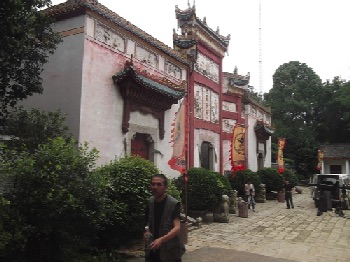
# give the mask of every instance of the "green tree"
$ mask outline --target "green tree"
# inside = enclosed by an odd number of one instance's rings
[[[343,80],[339,77],[335,77],[332,82],[328,81],[324,84],[323,88],[324,92],[321,103],[323,106],[317,120],[317,139],[322,143],[346,143],[350,142],[350,83]]]
[[[350,128],[350,81],[344,82],[346,81],[342,81],[342,87],[337,98],[337,99],[344,108],[343,115],[342,113],[344,120],[348,121],[347,122],[347,129],[349,132]],[[350,137],[349,135],[348,137]]]
[[[320,118],[323,106],[320,102],[324,93],[321,80],[317,74],[309,67],[305,64],[297,61],[292,61],[282,65],[278,68],[273,76],[273,87],[268,94],[265,94],[265,99],[267,103],[271,108],[273,122],[276,130],[272,137],[273,143],[277,144],[277,137],[286,137],[287,145],[284,151],[284,157],[293,160],[296,169],[298,173],[312,173],[316,164],[316,154],[318,146],[316,138],[316,134],[317,124],[314,119]],[[303,155],[297,154],[301,151],[305,151]]]
[[[69,129],[65,124],[65,116],[61,114],[60,110],[53,112],[40,111],[39,109],[33,109],[27,110],[22,107],[17,107],[9,113],[9,116],[6,122],[6,134],[10,135],[11,139],[7,145],[13,149],[20,150],[24,149],[24,148],[30,152],[34,152],[38,147],[41,144],[47,143],[48,140],[58,137],[62,137],[68,140],[72,138],[72,134],[69,133]]]
[[[318,97],[322,94],[322,84],[321,80],[310,67],[303,63],[293,61],[282,65],[277,69],[273,76],[273,87],[268,94],[265,95],[266,100],[271,107],[273,118],[278,123],[282,121],[285,123],[290,120],[289,124],[296,125],[296,128],[301,129],[304,127],[311,127],[313,123],[314,117],[318,112],[320,105],[315,102],[319,101]]]
[[[3,121],[7,114],[9,108],[15,106],[18,100],[22,100],[36,93],[43,93],[42,80],[40,75],[43,69],[43,65],[48,61],[48,56],[54,52],[56,45],[60,42],[60,38],[58,34],[54,32],[50,26],[51,22],[50,20],[41,9],[51,5],[51,0],[37,0],[33,1],[23,0],[2,0],[0,3],[0,29],[2,33],[0,48],[0,98],[0,120]]]

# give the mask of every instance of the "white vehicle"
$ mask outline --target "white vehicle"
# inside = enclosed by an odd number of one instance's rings
[[[311,190],[311,196],[315,202],[315,206],[318,207],[320,198],[321,198],[321,193],[325,200],[327,205],[326,209],[329,210],[333,208],[341,207],[343,209],[349,209],[349,204],[350,190],[348,189],[350,186],[350,177],[346,174],[315,174],[310,182]],[[348,188],[346,190],[343,186]]]

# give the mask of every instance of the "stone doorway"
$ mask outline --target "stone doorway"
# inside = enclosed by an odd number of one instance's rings
[[[215,169],[214,168],[214,149],[213,145],[209,142],[205,141],[203,141],[201,145],[201,160],[200,158],[201,163],[201,167],[204,168],[211,170]]]

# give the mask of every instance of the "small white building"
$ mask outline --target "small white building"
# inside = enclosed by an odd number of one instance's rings
[[[334,144],[322,144],[319,149],[322,153],[323,151],[322,167],[320,171],[321,174],[346,174],[350,176],[350,144],[346,143],[338,143]]]

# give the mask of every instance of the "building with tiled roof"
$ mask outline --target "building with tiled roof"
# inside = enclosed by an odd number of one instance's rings
[[[105,164],[117,157],[134,154],[154,162],[161,172],[173,177],[190,167],[203,167],[222,173],[231,170],[230,154],[232,138],[232,128],[237,123],[246,125],[254,132],[249,134],[251,143],[246,140],[246,166],[253,170],[271,165],[270,141],[265,128],[259,129],[259,133],[253,131],[257,120],[270,121],[266,110],[255,110],[250,118],[250,108],[257,108],[255,104],[245,109],[242,98],[250,77],[222,72],[222,64],[229,47],[230,35],[222,36],[218,27],[215,31],[208,26],[205,19],[197,18],[195,5],[189,6],[185,11],[175,6],[175,17],[178,22],[180,32],[173,31],[173,48],[169,47],[101,4],[96,0],[68,0],[61,4],[53,6],[43,11],[54,19],[53,29],[61,35],[63,40],[45,66],[42,76],[44,90],[43,94],[30,97],[23,105],[50,111],[60,110],[66,116],[67,124],[76,139],[81,143],[88,142],[90,147],[94,147],[100,152],[97,164]],[[262,142],[256,137],[262,133],[266,135]],[[264,160],[259,160],[258,153],[262,153]],[[251,124],[247,119],[255,119]]]
[[[320,170],[322,174],[347,174],[350,176],[350,143],[336,143],[334,144],[324,144],[320,145],[319,150],[322,154],[322,162],[321,166],[322,166],[321,170]]]
[[[172,123],[179,106],[179,102],[186,94],[188,86],[187,76],[190,63],[184,55],[167,46],[95,0],[69,0],[61,4],[53,6],[43,11],[54,18],[53,29],[61,34],[62,40],[46,65],[42,76],[44,91],[42,95],[35,95],[26,101],[25,105],[33,106],[49,111],[61,109],[62,113],[67,115],[67,123],[75,138],[80,142],[88,142],[90,147],[94,147],[100,151],[97,164],[105,164],[117,157],[132,154],[137,154],[154,162],[163,172],[173,176],[178,175],[169,166],[163,158],[170,159],[172,151],[171,142]]]
[[[240,76],[237,72],[231,73],[222,72],[222,63],[228,49],[231,38],[229,34],[225,36],[221,35],[219,28],[213,30],[207,25],[205,16],[202,20],[197,17],[195,5],[190,6],[185,10],[181,10],[176,6],[175,11],[180,33],[173,32],[174,49],[187,56],[188,60],[192,63],[188,80],[190,84],[188,95],[189,99],[189,110],[194,113],[189,115],[189,166],[200,166],[215,170],[221,173],[231,172],[232,166],[232,152],[233,128],[237,125],[245,125],[244,155],[245,160],[244,166],[254,171],[260,168],[271,166],[271,133],[267,133],[265,129],[256,131],[257,122],[269,125],[271,124],[271,112],[249,101],[243,102],[251,75]]]
[[[236,67],[233,73],[223,72],[223,121],[226,123],[225,128],[226,132],[230,131],[237,124],[245,125],[246,167],[253,171],[256,171],[265,167],[271,167],[271,137],[273,130],[271,127],[271,110],[255,100],[248,91],[249,89],[250,74],[242,75],[238,74],[238,70]]]

